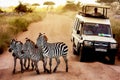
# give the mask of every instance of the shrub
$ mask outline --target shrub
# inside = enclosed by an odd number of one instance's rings
[[[78,5],[77,5],[73,3],[70,3],[66,4],[63,8],[63,10],[67,10],[76,11],[79,9]]]
[[[120,42],[120,25],[119,20],[111,19],[111,23],[113,34],[117,35],[116,36],[115,38],[119,44]]]
[[[22,4],[21,1],[19,4],[14,10],[19,13],[20,12],[31,12],[34,11],[30,8],[27,8],[27,6]]]
[[[10,16],[12,15],[3,16],[5,15],[1,16],[0,17],[0,54],[6,49],[9,44],[11,38],[12,38],[18,34],[20,32],[26,31],[28,26],[29,26],[29,24],[33,22],[40,21],[46,16],[46,13],[44,12],[38,12],[40,13],[35,12],[37,13],[32,13],[20,14],[13,16],[15,15]],[[8,25],[7,26],[7,27],[4,26]]]
[[[22,31],[25,32],[23,31],[27,31],[27,26],[28,28],[29,23],[26,19],[22,18],[16,18],[12,20],[11,19],[10,24],[14,27],[12,28],[15,34],[16,34]]]
[[[3,31],[2,27],[0,30],[0,54],[6,49],[9,44],[10,38],[10,36],[8,32]]]

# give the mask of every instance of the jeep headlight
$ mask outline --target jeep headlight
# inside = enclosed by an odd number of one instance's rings
[[[84,41],[84,46],[92,46],[93,44],[93,42],[91,41]]]
[[[111,49],[117,49],[117,46],[119,46],[115,43],[111,43],[110,46]]]

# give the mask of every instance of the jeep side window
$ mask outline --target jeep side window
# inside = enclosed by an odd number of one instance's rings
[[[76,31],[79,30],[80,22],[79,24],[79,20],[80,19],[76,18],[74,26],[74,28]]]

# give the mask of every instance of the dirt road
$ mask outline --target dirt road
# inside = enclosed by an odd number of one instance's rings
[[[37,75],[35,71],[31,71],[31,70],[23,72],[25,73],[20,73],[20,66],[19,61],[18,61],[16,69],[16,74],[13,75],[12,73],[13,65],[13,60],[12,55],[8,52],[7,51],[2,55],[0,55],[0,80],[120,80],[120,65],[107,65],[99,62],[85,63],[79,62],[79,57],[73,55],[72,52],[72,44],[70,40],[71,32],[71,28],[73,24],[73,20],[72,19],[68,17],[63,15],[49,14],[48,14],[44,20],[40,22],[34,23],[32,23],[29,27],[28,31],[25,32],[21,34],[17,37],[17,40],[19,40],[23,42],[25,42],[25,38],[27,37],[31,39],[35,42],[36,42],[36,38],[37,38],[40,32],[45,33],[48,37],[48,41],[51,42],[58,42],[62,41],[66,43],[69,47],[68,59],[69,61],[69,73],[65,72],[65,64],[62,57],[61,59],[60,57],[61,62],[56,73],[49,74],[45,73],[43,73],[43,68],[41,60],[39,63],[39,67],[41,74],[39,75]],[[52,65],[52,69],[55,67],[56,63],[54,59],[53,60]],[[47,67],[49,67],[48,65]]]

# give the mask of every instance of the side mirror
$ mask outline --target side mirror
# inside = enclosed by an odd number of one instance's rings
[[[80,34],[80,30],[77,30],[77,34]]]
[[[115,34],[113,34],[113,38],[115,38]]]

